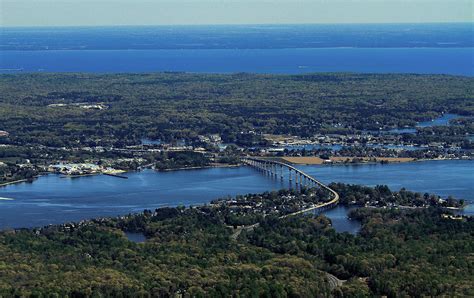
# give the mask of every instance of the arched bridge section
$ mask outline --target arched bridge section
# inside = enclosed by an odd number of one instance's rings
[[[296,212],[287,216],[304,213],[313,210],[326,210],[335,207],[338,203],[340,198],[338,193],[323,183],[304,172],[296,168],[289,164],[274,160],[251,157],[242,158],[243,163],[259,170],[278,179],[278,176],[281,180],[288,179],[290,184],[294,180],[297,187],[319,187],[328,191],[332,200],[313,206],[314,207]],[[288,175],[284,175],[285,171],[288,171]]]

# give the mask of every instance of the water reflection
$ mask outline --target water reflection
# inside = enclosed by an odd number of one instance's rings
[[[133,232],[124,232],[128,240],[137,243],[142,243],[146,241],[146,238],[144,234],[143,233]]]
[[[356,208],[354,207],[348,207],[339,205],[322,213],[326,216],[331,219],[332,225],[335,230],[339,232],[347,232],[352,234],[356,234],[360,231],[361,225],[360,221],[348,218],[348,215],[351,210]]]

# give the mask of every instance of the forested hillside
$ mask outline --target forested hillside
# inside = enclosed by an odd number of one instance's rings
[[[362,221],[362,228],[359,234],[337,233],[331,226],[330,220],[323,215],[282,218],[270,215],[260,219],[260,225],[253,230],[245,230],[237,237],[233,237],[233,229],[226,224],[227,206],[206,206],[191,208],[164,208],[118,218],[107,218],[28,230],[4,231],[0,233],[0,296],[60,296],[81,297],[93,294],[118,297],[129,295],[147,297],[153,296],[214,297],[232,296],[249,297],[283,297],[358,296],[474,296],[473,270],[474,238],[474,222],[472,218],[448,216],[440,207],[409,209],[362,208],[352,212],[351,217]],[[364,195],[372,203],[383,197],[388,198],[392,195],[407,204],[415,204],[419,197],[403,191],[403,196],[391,192],[385,187],[369,188],[337,184],[333,186],[344,191],[344,197]],[[128,240],[123,231],[143,232],[147,239],[145,243],[136,243]],[[281,192],[261,196],[273,198],[287,193]],[[329,280],[340,279],[343,283],[338,286]]]
[[[367,74],[313,74],[289,76],[285,75],[156,73],[158,74],[21,74],[0,76],[0,116],[2,120],[0,130],[9,131],[12,142],[19,144],[29,143],[56,146],[80,144],[91,146],[137,144],[144,137],[154,139],[169,140],[195,137],[199,134],[220,133],[224,142],[251,143],[256,137],[253,133],[293,134],[305,137],[319,133],[344,133],[394,127],[413,126],[417,121],[431,119],[443,112],[449,112],[464,115],[474,115],[473,92],[474,82],[473,78],[438,75]]]

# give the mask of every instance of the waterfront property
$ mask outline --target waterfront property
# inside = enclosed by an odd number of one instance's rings
[[[51,165],[48,167],[48,171],[53,173],[57,173],[73,177],[78,176],[101,174],[116,175],[124,172],[125,171],[118,170],[108,167],[101,166],[96,164],[88,163],[74,163],[69,164],[61,164]]]

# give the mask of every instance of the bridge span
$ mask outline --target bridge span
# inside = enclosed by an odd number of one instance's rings
[[[289,164],[275,160],[251,157],[246,157],[241,160],[245,164],[255,168],[264,173],[274,177],[275,178],[280,178],[281,180],[288,179],[291,184],[294,178],[294,180],[297,187],[319,187],[328,191],[332,200],[315,205],[312,207],[289,214],[283,217],[286,217],[303,213],[314,210],[319,210],[321,211],[335,207],[338,203],[340,198],[338,193],[323,183],[313,177]],[[285,171],[289,171],[287,175],[283,175]]]
[[[305,213],[316,210],[321,211],[333,208],[339,203],[339,194],[328,186],[300,170],[288,164],[274,160],[250,157],[246,157],[241,159],[244,164],[248,165],[277,178],[279,176],[281,180],[285,179],[284,171],[288,169],[288,175],[286,176],[291,183],[294,177],[297,186],[318,187],[322,188],[328,191],[331,197],[331,200],[317,204],[311,207],[294,212],[280,217],[281,218],[285,218]],[[251,224],[251,225],[236,227],[238,228],[230,227],[235,230],[231,236],[235,241],[243,230],[249,231],[254,229],[260,225],[260,223]]]

